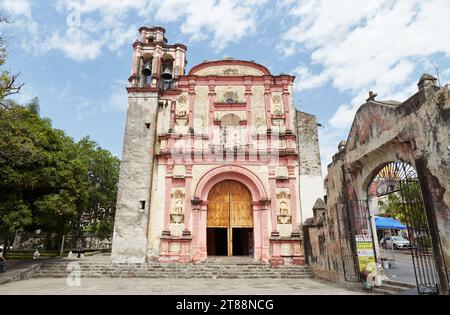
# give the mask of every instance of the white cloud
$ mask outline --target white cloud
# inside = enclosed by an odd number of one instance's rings
[[[309,69],[304,65],[299,65],[292,73],[298,77],[295,83],[295,89],[298,91],[302,91],[311,89],[316,87],[321,86],[329,79],[325,73],[323,72],[317,75],[311,73],[310,69]]]
[[[0,8],[4,10],[9,14],[13,16],[24,16],[28,18],[31,18],[31,8],[30,1],[28,0],[4,0],[0,2]]]
[[[327,167],[332,161],[332,156],[337,153],[338,149],[338,143],[343,140],[346,140],[347,136],[345,133],[345,131],[339,130],[336,132],[330,133],[326,127],[325,129],[319,128],[319,140],[321,157],[322,167],[322,173],[324,178],[328,172]]]
[[[78,61],[91,60],[100,55],[104,42],[105,41],[92,41],[88,34],[78,29],[69,28],[62,36],[59,31],[56,31],[42,44],[41,51],[61,50],[67,57]]]
[[[129,44],[138,36],[137,32],[138,26],[156,24],[178,23],[180,32],[190,37],[191,40],[209,40],[211,47],[217,51],[222,51],[228,44],[238,42],[244,37],[253,33],[258,22],[258,9],[263,7],[267,0],[198,0],[194,1],[186,0],[69,0],[55,0],[53,8],[65,19],[65,23],[57,25],[50,25],[47,21],[40,23],[38,29],[33,17],[29,0],[0,0],[2,5],[14,17],[27,18],[14,24],[18,30],[24,26],[29,30],[33,24],[32,39],[22,46],[36,53],[44,53],[52,51],[60,51],[68,58],[80,61],[94,60],[106,51],[118,53],[125,44]]]
[[[369,90],[378,92],[379,98],[396,97],[407,97],[418,78],[412,76],[418,68],[423,69],[421,63],[423,58],[442,52],[446,57],[450,57],[450,41],[444,39],[442,34],[450,34],[450,25],[447,20],[450,15],[450,2],[446,0],[431,0],[427,1],[413,0],[408,1],[392,0],[375,0],[371,1],[349,0],[334,1],[330,0],[306,0],[299,2],[287,1],[283,4],[289,6],[289,14],[294,22],[283,37],[283,42],[278,48],[288,47],[284,55],[290,55],[296,52],[305,50],[310,53],[311,62],[323,69],[320,73],[315,73],[301,64],[296,70],[300,77],[312,82],[299,82],[297,89],[302,90],[320,87],[329,82],[340,91],[350,92],[354,98],[350,104],[340,106],[330,121],[331,125],[336,128],[348,128],[358,107],[363,103]]]
[[[127,81],[120,80],[116,80],[111,87],[111,93],[106,103],[102,107],[102,112],[125,112],[128,108],[128,95],[126,89]]]
[[[247,35],[255,31],[258,19],[257,9],[263,6],[267,0],[248,0],[244,1],[232,0],[221,0],[217,1],[209,0],[167,0],[160,3],[159,7],[156,12],[156,19],[165,22],[182,21],[181,29],[182,33],[189,35],[192,40],[203,40],[209,37],[207,33],[212,33],[212,47],[218,51],[222,50],[230,43],[237,42]]]

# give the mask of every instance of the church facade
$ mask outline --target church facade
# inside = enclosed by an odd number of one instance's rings
[[[148,261],[175,262],[186,263],[203,261],[212,256],[252,256],[255,260],[275,264],[304,264],[300,225],[312,215],[314,202],[323,196],[323,188],[316,120],[315,116],[297,111],[294,106],[293,84],[295,77],[286,74],[274,75],[264,66],[252,61],[228,59],[204,62],[191,68],[188,73],[186,59],[187,47],[182,44],[169,45],[162,27],[141,27],[139,39],[133,44],[134,51],[132,69],[128,87],[128,108],[113,241],[112,258],[114,262],[142,263]]]

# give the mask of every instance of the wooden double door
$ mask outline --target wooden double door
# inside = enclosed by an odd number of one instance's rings
[[[253,253],[253,220],[252,197],[250,192],[246,186],[239,182],[228,180],[216,184],[211,190],[208,197],[207,226],[207,243],[208,255],[213,256],[251,256]]]

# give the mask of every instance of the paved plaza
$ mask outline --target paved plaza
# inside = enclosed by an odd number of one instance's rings
[[[230,280],[226,279],[220,280],[188,279],[178,280],[156,279],[81,279],[80,287],[68,285],[66,279],[39,279],[28,280],[8,283],[0,286],[0,295],[96,295],[220,295],[342,295],[364,294],[363,292],[353,291],[342,288],[324,281],[313,279],[291,280],[255,279]]]

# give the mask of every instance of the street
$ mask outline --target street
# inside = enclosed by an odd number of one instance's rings
[[[392,269],[385,270],[385,274],[390,280],[405,283],[416,285],[414,269],[410,250],[406,249],[402,250],[388,250],[380,248],[381,254],[381,258],[386,258],[395,260],[395,262]]]

